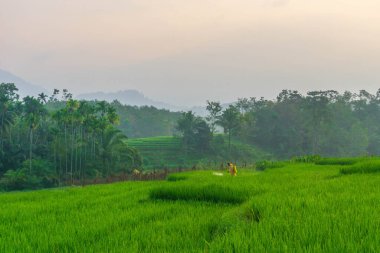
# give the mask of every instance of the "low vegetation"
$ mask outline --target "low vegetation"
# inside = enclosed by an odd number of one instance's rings
[[[143,158],[143,169],[148,170],[170,168],[191,168],[195,166],[200,168],[207,167],[220,168],[221,164],[229,160],[233,161],[241,165],[248,164],[252,164],[256,161],[270,158],[271,155],[259,149],[247,144],[245,144],[237,140],[232,140],[230,149],[228,146],[227,136],[217,135],[212,140],[210,149],[206,152],[200,152],[197,150],[184,148],[181,139],[182,138],[170,136],[161,136],[144,138],[130,139],[127,142],[129,146],[137,149]]]
[[[315,164],[320,165],[352,165],[365,159],[370,159],[368,158],[356,157],[358,158],[324,158],[319,160],[315,162]]]
[[[342,168],[341,168],[340,172],[343,174],[347,174],[366,173],[376,173],[380,172],[380,160],[376,160],[372,159],[374,160],[363,160],[360,162],[354,164],[354,165]]]
[[[252,169],[239,169],[237,177],[232,177],[224,171],[194,171],[170,175],[166,181],[131,182],[81,187],[69,187],[40,191],[4,193],[0,194],[0,201],[3,205],[0,211],[0,252],[7,252],[269,252],[377,252],[380,247],[380,189],[378,185],[380,173],[357,173],[350,175],[341,174],[342,166],[348,169],[360,165],[364,168],[369,168],[367,164],[373,164],[374,172],[379,166],[379,160],[373,159],[350,165],[316,165],[312,163],[289,162],[279,168],[267,168],[260,173]]]

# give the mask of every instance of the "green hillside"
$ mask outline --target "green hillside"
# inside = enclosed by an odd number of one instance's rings
[[[81,187],[74,187],[28,192],[0,193],[1,207],[0,212],[0,252],[203,252],[377,252],[380,247],[380,174],[376,173],[380,167],[380,160],[358,161],[349,165],[339,165],[346,163],[329,160],[322,165],[299,163],[281,163],[284,167],[257,172],[253,170],[239,170],[237,177],[231,177],[223,172],[203,171],[189,172],[171,175],[168,181],[132,182]]]
[[[225,162],[229,160],[242,164],[245,163],[252,163],[256,161],[266,159],[270,157],[269,155],[262,151],[249,145],[237,141],[233,141],[231,147],[231,151],[229,152],[227,144],[222,136],[219,136],[213,140],[213,147],[216,147],[208,153],[201,153],[196,150],[186,150],[182,148],[181,139],[177,137],[167,136],[159,136],[155,137],[131,139],[127,141],[128,145],[137,149],[143,157],[144,168],[147,169],[174,168],[180,167],[185,168],[193,167],[194,165],[219,166],[221,162]]]

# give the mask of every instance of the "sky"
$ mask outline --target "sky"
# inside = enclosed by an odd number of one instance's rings
[[[380,0],[181,0],[0,0],[0,68],[11,72],[33,83],[49,89],[58,88],[67,88],[75,94],[102,91],[108,92],[129,89],[136,89],[153,99],[177,105],[204,105],[206,100],[233,101],[240,97],[259,97],[274,98],[283,89],[296,89],[302,92],[328,89],[357,91],[363,88],[374,93],[380,86]]]

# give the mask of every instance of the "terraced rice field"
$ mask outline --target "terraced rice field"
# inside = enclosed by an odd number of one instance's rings
[[[186,155],[181,148],[181,139],[176,137],[168,136],[164,136],[160,137],[156,137],[133,139],[128,140],[128,145],[135,148],[139,150],[143,158],[144,164],[144,168],[149,169],[171,168],[184,167],[190,167],[198,163],[201,157],[193,154]]]
[[[380,175],[377,171],[378,161],[371,167],[366,166],[366,161],[358,161],[354,164],[344,165],[333,162],[323,165],[317,165],[310,163],[283,163],[283,166],[258,172],[251,170],[239,170],[237,177],[231,177],[221,170],[222,176],[218,176],[212,171],[198,171],[170,175],[166,181],[139,182],[129,182],[106,185],[86,186],[27,192],[4,193],[0,194],[1,207],[0,212],[0,252],[378,252],[380,248]],[[343,171],[351,168],[351,174]],[[367,170],[356,170],[365,166]]]

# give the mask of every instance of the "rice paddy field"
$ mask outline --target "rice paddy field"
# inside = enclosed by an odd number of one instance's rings
[[[317,163],[287,163],[257,172],[253,168],[238,172],[238,176],[232,177],[225,172],[212,170],[188,172],[170,175],[165,181],[131,182],[81,187],[72,187],[38,191],[5,193],[0,193],[0,252],[380,252],[380,161],[376,159],[366,159],[362,158],[351,161],[336,159]]]
[[[128,145],[139,150],[143,158],[144,169],[176,168],[181,167],[190,166],[197,163],[201,158],[199,155],[195,155],[191,154],[187,156],[185,156],[181,148],[181,139],[176,137],[168,136],[160,136],[156,137],[141,138],[131,139],[128,140]]]
[[[201,163],[202,164],[219,164],[224,161],[225,161],[228,156],[226,152],[221,152],[223,149],[213,155],[205,153],[197,153],[193,151],[185,152],[182,146],[180,138],[171,136],[158,136],[154,137],[140,138],[128,139],[127,143],[129,146],[137,149],[143,157],[143,168],[146,170],[153,170],[167,168],[190,168]],[[257,148],[233,139],[231,145],[235,152],[234,157],[238,157],[241,159],[236,159],[249,163],[256,160],[265,159],[270,155]],[[227,140],[225,140],[225,144],[224,151],[228,151]],[[224,135],[223,138],[228,139]],[[236,151],[240,152],[237,155]],[[220,146],[224,145],[218,144]]]

